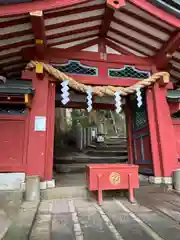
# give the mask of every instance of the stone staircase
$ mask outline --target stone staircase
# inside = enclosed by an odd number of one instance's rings
[[[113,138],[106,139],[104,143],[97,143],[95,142],[86,148],[81,152],[75,152],[77,151],[69,152],[64,152],[61,156],[55,157],[54,162],[55,160],[55,167],[57,172],[80,172],[84,171],[86,165],[88,164],[119,163],[126,163],[128,159],[127,146],[127,140],[123,138],[115,138],[111,137]]]

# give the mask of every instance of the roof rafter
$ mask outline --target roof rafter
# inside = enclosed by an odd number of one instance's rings
[[[148,56],[148,55],[139,49],[136,48],[132,46],[128,43],[123,42],[118,39],[118,40],[110,36],[108,36],[109,39],[115,42],[117,42],[117,43],[126,47],[129,49],[130,49],[142,55],[147,56]]]
[[[180,31],[176,31],[170,38],[163,46],[157,54],[156,53],[155,59],[155,63],[158,69],[165,69],[167,66],[170,60],[171,59],[174,52],[177,51],[180,46]]]
[[[105,41],[106,45],[110,47],[120,53],[126,55],[135,55],[133,54],[124,48],[118,45],[114,42],[110,41],[112,40],[107,39],[103,40]]]
[[[79,4],[79,7],[74,9],[68,9],[62,10],[64,9],[59,9],[58,11],[52,12],[45,12],[44,18],[47,19],[66,16],[69,15],[74,14],[72,15],[78,14],[84,12],[82,13],[90,12],[95,10],[99,10],[104,9],[104,3],[103,5],[102,3],[97,5],[91,6],[87,6],[81,7]]]
[[[122,7],[126,5],[126,4],[125,0],[115,0],[117,1],[111,0],[106,0],[106,6],[104,15],[102,23],[102,26],[100,32],[100,37],[105,37],[109,29],[111,22],[113,18],[114,12],[115,10],[119,10]]]
[[[156,47],[155,47],[151,45],[151,46],[142,40],[129,35],[128,34],[123,32],[116,29],[110,28],[109,30],[117,35],[121,36],[125,38],[126,38],[126,39],[141,45],[141,46],[145,47],[150,50],[152,51],[156,51]]]
[[[68,48],[67,51],[80,51],[86,48],[90,47],[99,43],[100,41],[100,39],[98,38],[90,40],[86,41],[88,42],[81,43],[79,44]]]
[[[72,43],[72,39],[63,40],[62,42],[61,38],[59,41],[56,41],[53,43],[48,44],[48,47],[55,47],[59,45],[62,45],[63,43],[63,45],[68,43]],[[98,34],[94,33],[92,34],[91,34],[87,36],[81,36],[73,39],[73,41],[79,41],[83,40],[97,37],[97,35]]]
[[[36,54],[39,59],[42,59],[44,55],[44,51],[47,46],[47,42],[45,32],[45,26],[44,22],[43,13],[42,11],[37,11],[35,12],[30,12],[30,18],[32,26],[32,28],[34,35],[36,47]]]
[[[150,33],[140,29],[141,28],[138,28],[126,22],[121,20],[122,19],[118,19],[114,17],[113,18],[113,22],[115,22],[115,23],[123,26],[132,30],[141,34],[144,35],[149,38],[160,43],[164,43],[164,40],[163,40],[156,36],[152,34],[150,34]]]
[[[82,20],[83,19],[78,19],[72,20],[65,22],[56,23],[46,26],[46,30],[50,30],[59,28],[73,26],[79,24],[81,24],[83,20],[84,23],[87,23],[101,20],[102,18],[102,16],[101,15],[97,15],[97,16],[88,17]]]
[[[94,26],[88,27],[84,27],[80,29],[70,30],[65,32],[57,33],[50,35],[47,37],[48,40],[58,38],[70,36],[72,36],[76,34],[88,32],[96,30],[99,30],[100,26],[101,25],[96,25]]]

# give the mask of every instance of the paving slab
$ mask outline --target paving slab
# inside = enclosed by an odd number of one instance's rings
[[[66,199],[57,199],[53,201],[52,212],[52,214],[58,214],[65,213],[69,213],[69,211],[68,200]]]
[[[109,240],[113,240],[115,239],[113,235],[110,230],[101,217],[99,213],[95,207],[94,208],[93,202],[89,202],[78,200],[76,201],[75,199],[74,203],[82,230],[84,235],[84,239],[87,240],[98,239]]]
[[[129,203],[128,201],[122,201],[124,205],[137,215],[142,221],[152,228],[153,232],[154,231],[165,240],[170,240],[168,239],[175,240],[179,240],[180,238],[180,229],[179,225],[174,222],[176,221],[174,221],[165,215],[160,212],[156,211],[158,212],[152,210],[147,212],[143,212],[137,211],[137,206]]]
[[[30,240],[50,240],[51,238],[51,226],[52,208],[52,201],[42,201],[40,205],[38,211],[35,221],[32,228],[31,235],[29,239]]]
[[[2,239],[6,233],[10,225],[11,221],[11,220],[7,215],[4,210],[0,209],[0,239]]]
[[[138,240],[144,240],[144,239],[148,240],[152,240],[152,239],[143,229],[139,224],[139,223],[134,220],[130,215],[118,206],[117,205],[114,201],[105,201],[102,208],[115,226],[118,231],[125,240],[133,240],[131,239]]]
[[[159,235],[165,240],[170,240],[168,239],[175,240],[179,240],[180,238],[180,229],[175,225],[170,222],[168,218],[168,220],[163,218],[164,217],[160,216],[156,213],[148,213],[150,214],[139,213],[138,216],[147,224]]]
[[[51,239],[54,240],[64,239],[65,240],[70,240],[74,239],[74,224],[72,218],[72,214],[69,210],[68,199],[59,199],[53,201],[52,212],[52,228]]]
[[[59,239],[66,240],[74,240],[74,227],[72,219],[72,214],[70,213],[62,213],[58,214],[53,214],[52,219],[52,228],[51,239],[54,240],[61,240]]]
[[[131,204],[127,198],[116,195],[109,197],[105,197],[103,205],[99,206],[95,200],[91,198],[63,198],[48,200],[44,200],[39,204],[37,215],[36,213],[35,206],[30,203],[24,203],[25,206],[21,209],[20,213],[16,219],[16,223],[11,224],[4,239],[7,240],[60,240],[96,240],[100,239],[107,240],[160,240],[180,240],[180,234],[179,217],[180,201],[178,197],[170,193],[161,192],[159,188],[152,188],[149,193],[148,187],[143,188],[139,195],[138,193],[137,204]]]

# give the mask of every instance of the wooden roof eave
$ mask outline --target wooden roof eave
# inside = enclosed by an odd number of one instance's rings
[[[0,94],[3,94],[1,93],[5,94],[18,95],[22,95],[26,94],[31,95],[33,96],[35,93],[35,89],[27,88],[10,87],[4,87],[6,86],[2,87],[0,85]]]
[[[7,82],[3,84],[0,84],[0,94],[5,94],[18,95],[22,95],[27,94],[33,96],[35,94],[35,90],[36,89],[32,88],[32,82],[28,80],[21,80],[15,79],[17,80],[12,79],[14,80],[7,80]]]
[[[180,102],[180,90],[168,90],[167,93],[167,101],[170,102]]]
[[[17,4],[16,3],[14,4],[2,5],[1,3],[0,10],[0,16],[7,16],[12,15],[23,14],[31,12],[39,11],[39,9],[44,10],[54,9],[63,7],[67,7],[73,5],[83,3],[89,1],[93,1],[91,0],[56,0],[58,1],[49,0],[43,1],[45,0],[41,0],[37,1],[23,3],[19,3],[17,8]]]
[[[172,1],[168,1],[168,3],[165,2],[167,1],[157,0],[147,0],[151,3],[162,9],[163,9],[167,12],[168,12],[173,15],[177,17],[178,18],[180,18],[180,2],[170,0]]]

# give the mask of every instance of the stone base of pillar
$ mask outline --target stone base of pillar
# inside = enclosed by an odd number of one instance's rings
[[[35,201],[39,202],[40,200],[40,177],[38,176],[26,176],[26,183],[25,196],[25,200],[28,201]]]
[[[40,182],[40,189],[43,190],[51,188],[55,188],[55,180],[53,179],[54,180]]]
[[[25,192],[26,190],[26,183],[28,178],[31,178],[31,176],[29,177],[24,174],[26,173],[0,173],[0,191],[21,191]],[[55,188],[55,180],[53,179],[54,180],[40,182],[40,190],[46,189]]]
[[[55,180],[54,179],[50,181],[44,181],[40,182],[40,190],[50,189],[51,188],[55,188]],[[26,183],[22,183],[24,184],[21,184],[21,190],[25,191],[26,189]]]
[[[156,177],[150,176],[149,178],[149,182],[155,184],[162,184],[171,185],[172,183],[172,177]]]

